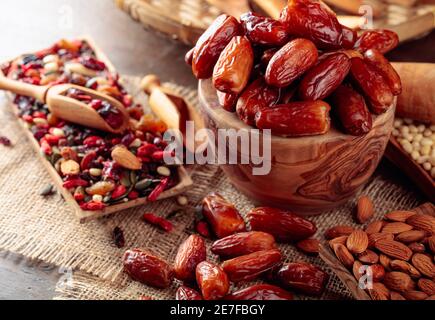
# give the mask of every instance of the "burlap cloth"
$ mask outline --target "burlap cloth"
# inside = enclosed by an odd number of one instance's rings
[[[50,182],[50,178],[36,157],[11,111],[6,98],[0,97],[0,135],[6,135],[13,141],[13,147],[7,148],[0,145],[0,250],[10,251],[32,259],[37,259],[58,266],[62,275],[57,287],[57,299],[137,299],[141,296],[149,296],[155,299],[173,299],[177,284],[166,290],[157,290],[132,281],[122,272],[121,257],[126,248],[137,247],[149,248],[170,261],[173,260],[179,245],[191,233],[194,217],[191,209],[173,219],[175,230],[168,234],[148,225],[141,221],[141,213],[152,212],[159,214],[166,214],[178,208],[176,201],[172,199],[124,211],[106,218],[84,224],[79,224],[72,210],[65,203],[59,194],[44,198],[39,195],[40,190]],[[249,200],[234,189],[217,166],[199,166],[193,172],[194,187],[186,193],[193,208],[209,191],[218,191],[235,204],[243,215],[253,206]],[[379,216],[392,209],[408,209],[418,205],[419,201],[409,186],[396,185],[389,177],[377,172],[362,192],[371,196],[375,203],[376,211]],[[320,266],[329,272],[331,276],[327,289],[320,299],[351,299],[350,293],[326,265],[317,257],[308,257],[298,252],[292,245],[281,245],[286,261],[305,260]],[[353,224],[351,212],[355,204],[351,202],[342,207],[312,219],[319,229],[317,236],[321,240],[324,231],[331,226],[339,224]],[[127,246],[121,250],[114,246],[110,233],[117,225],[124,230]],[[138,78],[124,77],[124,83],[134,96],[142,102],[146,99],[143,93],[138,93]],[[195,92],[172,85],[173,89],[185,96],[194,106],[197,102]],[[309,298],[299,295],[300,299]],[[67,273],[70,267],[73,273]]]

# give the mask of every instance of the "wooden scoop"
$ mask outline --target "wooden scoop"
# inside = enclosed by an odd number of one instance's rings
[[[65,84],[50,86],[41,86],[33,85],[22,82],[9,79],[0,75],[0,89],[10,91],[14,93],[34,98],[48,105],[50,112],[57,117],[80,125],[114,133],[122,133],[129,125],[129,116],[123,105],[118,101],[111,97],[87,88],[70,84]],[[124,120],[123,124],[117,129],[112,128],[96,110],[84,103],[65,95],[70,88],[74,88],[82,91],[94,98],[109,102],[109,103],[123,114]]]
[[[207,0],[207,2],[214,6],[223,12],[238,18],[243,14],[247,12],[251,11],[250,5],[248,0]],[[286,0],[253,0],[253,2],[269,16],[275,19],[279,18],[281,10],[283,9],[286,4]]]
[[[195,132],[200,129],[205,127],[203,120],[195,108],[186,102],[185,99],[166,88],[162,87],[159,78],[155,75],[148,75],[143,78],[141,84],[141,89],[145,91],[149,96],[149,103],[153,113],[167,124],[168,128],[180,130],[182,134],[185,144],[186,142],[186,121],[192,121],[195,125]],[[195,149],[195,143],[187,143],[186,146],[192,153]]]

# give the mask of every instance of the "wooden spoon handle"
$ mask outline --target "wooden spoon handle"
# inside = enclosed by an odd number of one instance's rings
[[[373,16],[376,17],[380,16],[385,13],[384,9],[386,8],[385,4],[380,1],[372,0],[324,0],[325,3],[332,6],[354,15],[359,15],[363,14],[360,11],[361,6],[367,5],[371,7],[373,11]]]
[[[401,77],[403,90],[401,95],[398,98],[396,113],[398,116],[405,117],[424,122],[435,123],[435,64],[427,63],[393,63],[394,67]]]
[[[13,93],[31,97],[37,99],[38,101],[45,102],[46,94],[49,88],[48,86],[41,86],[33,85],[26,83],[18,81],[12,80],[3,76],[0,76],[0,89],[13,92]]]
[[[250,11],[250,7],[248,1],[249,0],[207,0],[208,3],[214,6],[220,10],[221,11],[237,18],[238,18],[243,14]]]
[[[400,42],[402,42],[419,37],[431,31],[435,28],[435,11],[431,12],[428,12],[425,14],[420,15],[412,18],[403,23],[397,25],[389,26],[388,29],[390,29],[398,34]]]
[[[280,0],[270,0],[266,1],[262,0],[253,0],[254,3],[260,8],[269,16],[275,19],[279,19],[282,10],[285,6],[286,5],[286,1]]]

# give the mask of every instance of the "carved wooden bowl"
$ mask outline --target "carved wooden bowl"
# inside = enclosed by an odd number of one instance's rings
[[[325,135],[308,137],[286,138],[272,135],[271,148],[271,172],[266,175],[252,175],[253,164],[220,165],[223,170],[236,188],[248,196],[259,205],[266,205],[289,209],[301,214],[308,215],[318,214],[341,205],[353,197],[358,190],[368,181],[378,165],[385,151],[393,126],[395,104],[386,113],[374,118],[373,129],[365,136],[357,137],[345,134],[334,128]],[[201,104],[201,113],[205,121],[205,125],[217,135],[217,129],[243,129],[248,130],[253,129],[240,121],[236,114],[225,111],[219,104],[216,92],[210,80],[200,80],[199,85],[199,96]],[[242,150],[238,145],[238,155]]]

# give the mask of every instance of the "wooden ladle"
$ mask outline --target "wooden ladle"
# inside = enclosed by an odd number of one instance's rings
[[[111,97],[93,90],[79,86],[70,84],[66,84],[41,86],[33,85],[22,82],[9,79],[0,75],[0,89],[10,91],[14,93],[30,97],[47,104],[50,111],[54,116],[77,124],[113,133],[122,133],[129,125],[129,115],[122,104],[118,101]],[[118,128],[112,128],[96,110],[84,103],[76,99],[66,96],[66,92],[72,88],[74,88],[84,92],[95,99],[106,101],[122,113],[124,120],[122,125]]]

